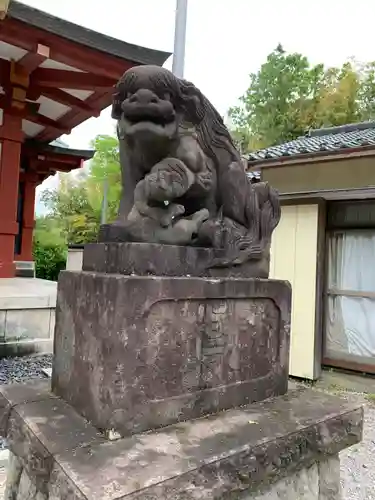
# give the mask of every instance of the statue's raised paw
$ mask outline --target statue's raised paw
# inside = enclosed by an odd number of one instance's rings
[[[169,227],[172,223],[175,218],[183,214],[184,214],[185,210],[184,206],[179,204],[171,204],[167,206],[165,210],[165,214],[160,218],[160,225],[163,227]]]
[[[178,220],[170,227],[159,233],[160,242],[162,243],[180,245],[186,245],[193,242],[195,237],[197,237],[200,227],[204,221],[206,221],[209,217],[209,213],[207,209],[202,209],[188,218],[182,218]]]

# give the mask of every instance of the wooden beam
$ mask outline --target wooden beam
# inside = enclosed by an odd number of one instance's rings
[[[346,290],[338,289],[329,289],[326,293],[327,296],[342,296],[347,297],[364,298],[374,300],[375,298],[375,292],[371,291]]]
[[[375,365],[368,361],[370,359],[357,356],[355,355],[356,361],[352,361],[348,359],[335,359],[327,357],[323,357],[322,364],[331,367],[336,367],[340,369],[345,369],[353,371],[359,372],[363,375],[365,373],[371,374],[375,374]],[[365,364],[364,360],[366,360]]]
[[[16,63],[18,62],[12,60],[11,62],[10,60],[10,81],[11,85],[19,87],[26,89],[28,88],[30,82],[30,78],[28,73],[20,66]]]
[[[49,58],[50,54],[50,51],[49,47],[38,43],[34,51],[30,51],[25,54],[18,62],[17,60],[17,65],[21,66],[29,74],[36,70],[45,60]]]
[[[1,85],[3,85],[3,79],[7,74],[9,77],[10,73],[10,61],[0,58],[0,69],[1,81]],[[0,29],[0,34],[1,32],[1,27]]]
[[[33,97],[37,95],[36,100],[42,95],[54,101],[69,107],[81,110],[88,113],[92,116],[96,117],[100,116],[100,111],[89,105],[84,101],[58,88],[36,87],[35,89],[31,89]]]
[[[0,95],[0,109],[2,109],[11,115],[24,117],[28,114],[34,114],[38,113],[41,104],[26,101],[18,100],[13,98],[9,95]],[[17,96],[17,92],[15,95]]]
[[[80,168],[80,164],[81,164],[78,158],[77,161],[73,163],[73,162],[69,164],[57,162],[57,161],[53,162],[49,161],[38,161],[34,167],[34,170],[39,174],[46,174],[52,171],[69,172],[76,169]]]
[[[70,165],[80,163],[82,157],[72,155],[53,153],[41,151],[36,151],[31,149],[29,150],[25,149],[24,151],[26,156],[36,161],[46,163],[58,163],[62,165]]]
[[[7,14],[9,6],[10,0],[0,0],[0,20],[4,20]]]
[[[70,134],[71,130],[71,129],[43,115],[39,114],[28,114],[23,118],[25,119],[36,124],[52,129],[60,134]]]
[[[18,46],[28,51],[32,51],[36,41],[43,40],[44,43],[50,47],[50,59],[51,59],[96,75],[101,75],[113,79],[117,81],[125,71],[136,64],[131,61],[127,61],[111,55],[71,41],[62,37],[28,25],[11,17],[5,24],[1,26],[1,37],[2,41]]]
[[[107,90],[99,90],[86,99],[85,103],[98,109],[103,109],[111,105],[112,99],[112,93]],[[59,121],[63,126],[71,130],[80,123],[84,120],[89,118],[91,114],[76,109],[72,109],[62,117]],[[50,141],[56,138],[56,133],[54,129],[47,128],[40,132],[36,137],[37,140],[44,141]]]
[[[14,106],[14,101],[10,102],[9,98],[6,96],[0,96],[0,108],[5,110],[8,115],[21,118],[53,130],[61,134],[69,134],[71,131],[71,129],[37,112],[39,108],[39,103],[30,103],[28,102],[20,104],[24,104],[24,108]]]
[[[116,81],[102,76],[79,72],[74,71],[39,68],[32,75],[32,84],[36,86],[52,88],[67,88],[81,90],[93,90],[97,88],[111,89],[115,85]]]
[[[371,200],[375,199],[375,187],[371,187],[367,188],[356,188],[324,190],[325,189],[300,192],[280,193],[280,200],[282,204],[305,204],[314,203],[318,200],[334,201],[357,200]]]

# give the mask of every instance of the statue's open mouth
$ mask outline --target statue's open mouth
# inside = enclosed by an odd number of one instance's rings
[[[141,123],[147,122],[152,124],[164,126],[168,124],[169,123],[173,122],[173,118],[163,116],[159,115],[154,115],[140,114],[138,115],[136,114],[132,116],[125,115],[125,117],[130,124],[135,125]]]
[[[155,125],[164,126],[169,124],[175,121],[175,114],[174,109],[170,105],[154,104],[149,104],[146,106],[138,105],[140,104],[134,105],[130,103],[128,104],[124,104],[123,109],[123,115],[130,125],[134,125],[142,123],[151,123]]]
[[[161,107],[156,105],[154,106],[134,106],[130,105],[123,108],[123,120],[124,130],[127,135],[136,135],[149,136],[170,137],[175,133],[176,127],[176,116],[173,109],[160,109]]]

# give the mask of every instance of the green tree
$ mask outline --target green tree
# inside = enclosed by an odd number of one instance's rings
[[[243,152],[265,147],[292,140],[303,134],[310,128],[339,125],[371,119],[375,116],[375,63],[360,65],[350,60],[340,68],[324,68],[323,64],[311,65],[306,57],[297,53],[288,54],[280,44],[269,56],[258,72],[250,74],[250,85],[246,92],[240,99],[239,105],[228,110],[233,126],[234,138],[240,138]]]
[[[45,190],[42,196],[42,200],[48,208],[51,215],[59,224],[61,232],[66,243],[71,244],[80,244],[95,241],[99,225],[100,217],[100,211],[94,209],[90,203],[87,186],[87,176],[82,177],[77,179],[71,176],[65,176],[61,175],[57,189]]]
[[[121,177],[119,155],[119,150],[117,137],[106,135],[99,135],[92,141],[91,145],[96,152],[94,157],[91,162],[90,167],[90,172],[87,179],[90,204],[97,210],[101,210],[105,186],[107,182],[107,219],[112,220],[116,217],[118,210],[119,202],[121,194]]]
[[[66,245],[57,220],[50,216],[46,216],[37,218],[34,232],[33,251],[37,278],[57,281],[59,273],[66,265],[67,250]]]
[[[107,220],[110,221],[114,219],[117,213],[121,190],[121,182],[118,147],[118,142],[116,137],[104,135],[99,135],[93,140],[92,145],[96,151],[94,157],[91,161],[88,169],[78,174],[60,174],[57,189],[43,191],[42,200],[49,210],[50,215],[58,224],[65,243],[72,244],[82,244],[95,241],[99,230],[102,209],[104,184],[108,182],[107,198],[108,202],[107,213]]]

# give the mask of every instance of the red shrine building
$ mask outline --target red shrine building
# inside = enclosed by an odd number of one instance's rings
[[[85,160],[90,159],[94,152],[61,147],[60,142],[54,142],[59,136],[70,133],[73,128],[89,118],[99,116],[101,111],[111,104],[113,86],[124,72],[134,65],[149,64],[162,65],[171,54],[120,41],[58,18],[13,0],[0,0],[0,278],[10,278],[15,276],[17,262],[32,262],[32,242],[34,223],[35,192],[37,185],[49,176],[59,171],[66,172],[79,168]]]

